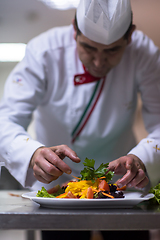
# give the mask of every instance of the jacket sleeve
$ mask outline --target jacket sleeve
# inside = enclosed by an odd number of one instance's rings
[[[138,90],[141,94],[142,104],[143,102],[142,113],[145,127],[148,132],[147,138],[141,140],[137,146],[129,152],[139,157],[143,161],[145,165],[152,185],[157,184],[160,179],[160,52],[158,48],[154,44],[147,36],[143,35],[142,39],[139,43],[137,49],[137,69],[138,67],[137,76],[137,84]]]
[[[36,57],[38,56],[27,46],[25,58],[19,63],[11,73],[8,78],[5,85],[4,94],[0,106],[0,157],[2,162],[5,162],[6,167],[10,172],[22,185],[22,186],[29,187],[34,183],[36,179],[34,178],[32,170],[28,168],[31,158],[35,150],[43,145],[42,143],[38,142],[31,138],[27,132],[27,129],[31,121],[32,117],[34,111],[41,102],[45,93],[45,70],[43,65],[43,61],[39,61],[41,56]]]

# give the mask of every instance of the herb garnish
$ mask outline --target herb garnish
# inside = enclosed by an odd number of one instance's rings
[[[104,180],[106,180],[106,182],[109,182],[112,178],[114,174],[113,172],[109,171],[108,172],[108,168],[109,164],[108,163],[104,164],[102,163],[96,170],[94,166],[95,164],[95,160],[93,159],[89,159],[87,157],[83,163],[85,167],[80,173],[82,177],[79,178],[82,180],[90,180],[94,181],[98,178],[104,177]]]

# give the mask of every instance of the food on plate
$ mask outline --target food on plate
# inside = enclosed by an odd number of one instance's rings
[[[97,199],[106,198],[110,199],[117,198],[124,198],[124,195],[122,190],[117,188],[116,184],[113,184],[109,183],[112,179],[114,173],[108,170],[108,163],[104,164],[102,163],[96,170],[94,166],[95,164],[95,160],[86,158],[83,164],[84,164],[84,169],[80,172],[81,176],[82,177],[74,177],[74,179],[66,184],[61,186],[59,185],[56,186],[51,189],[47,190],[43,187],[42,188],[40,192],[39,190],[36,196],[38,197],[57,198],[66,198],[87,199]]]

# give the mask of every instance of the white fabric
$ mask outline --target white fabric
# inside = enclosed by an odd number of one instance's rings
[[[120,39],[126,32],[131,22],[131,7],[130,0],[81,0],[77,9],[77,20],[78,26],[81,32],[88,38],[93,41],[103,44],[108,45]]]
[[[73,145],[71,143],[71,134],[87,104],[91,96],[96,83],[92,83],[76,86],[73,85],[74,74],[83,73],[83,68],[78,56],[76,48],[76,43],[73,37],[73,29],[70,25],[69,27],[55,28],[33,39],[28,45],[26,51],[26,55],[22,62],[17,65],[8,78],[5,87],[4,96],[0,105],[0,152],[2,160],[13,176],[24,186],[32,186],[35,180],[31,169],[28,170],[29,161],[35,150],[42,145],[51,146],[62,144],[66,144],[76,151],[83,162],[86,157],[96,160],[96,166],[98,167],[100,163],[108,162],[126,154],[130,151],[139,157],[146,165],[148,173],[153,184],[159,180],[160,158],[160,61],[159,49],[155,47],[152,41],[146,36],[140,32],[136,31],[133,35],[132,43],[127,47],[120,63],[113,69],[109,72],[100,98],[87,124]],[[135,143],[132,131],[132,126],[137,99],[137,92],[141,92],[143,104],[143,114],[145,126],[149,133],[148,137],[144,139],[135,147]],[[26,131],[32,117],[35,110],[35,123],[37,135],[37,141],[33,140]],[[73,170],[73,175],[77,176],[83,167],[83,163],[77,164],[73,163],[68,159],[64,160],[70,165]],[[69,176],[65,174],[51,185],[55,185],[60,181],[66,181]],[[34,188],[40,188],[40,185],[34,185]]]

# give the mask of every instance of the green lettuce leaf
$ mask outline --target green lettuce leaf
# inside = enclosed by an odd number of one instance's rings
[[[42,187],[40,192],[40,190],[39,190],[36,196],[39,197],[54,198],[59,195],[65,192],[64,191],[64,190],[60,188],[56,193],[51,194],[50,195],[44,187]]]
[[[154,187],[151,188],[149,192],[154,194],[154,199],[159,205],[160,203],[160,183]]]

